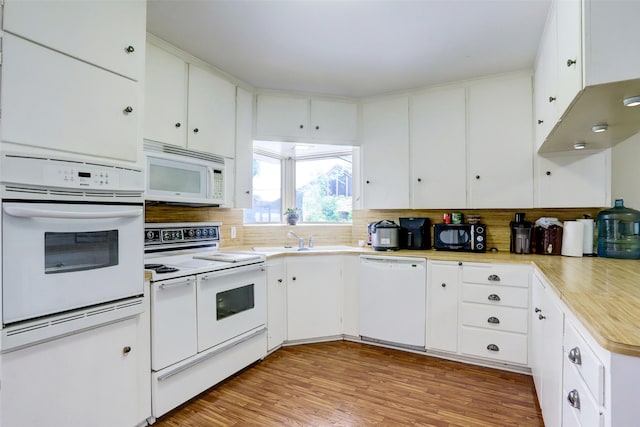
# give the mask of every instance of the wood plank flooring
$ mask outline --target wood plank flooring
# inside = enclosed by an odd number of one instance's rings
[[[221,426],[457,426],[482,427],[505,426],[544,426],[532,379],[526,375],[475,366],[364,344],[342,341],[286,347],[275,352],[259,363],[205,392],[189,402],[158,419],[154,427]]]

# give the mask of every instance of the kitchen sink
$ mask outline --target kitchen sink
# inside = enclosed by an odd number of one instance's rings
[[[310,248],[308,247],[301,248],[288,246],[274,246],[254,247],[253,250],[257,252],[267,253],[276,252],[311,252],[334,251],[345,251],[358,249],[352,246],[342,245],[318,245]]]

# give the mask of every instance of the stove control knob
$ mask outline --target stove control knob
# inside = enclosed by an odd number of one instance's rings
[[[196,236],[200,236],[202,234],[202,230],[201,229],[197,229],[196,232]]]
[[[147,239],[152,239],[153,237],[153,232],[149,231],[146,234]]]
[[[188,234],[191,238],[192,237],[195,235],[195,230],[193,229],[189,229]]]

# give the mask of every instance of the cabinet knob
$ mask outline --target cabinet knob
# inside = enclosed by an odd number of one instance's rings
[[[296,281],[296,276],[293,276],[292,279],[294,281]]]
[[[246,190],[245,193],[246,194],[250,194],[250,190]]]
[[[194,133],[198,133],[199,132],[199,128],[194,128],[193,131]]]
[[[544,123],[544,120],[538,119],[537,122],[539,125]]]
[[[445,288],[446,287],[446,283],[442,283],[441,286],[441,287]]]
[[[316,130],[319,130],[320,127],[317,125],[315,127]]]
[[[545,316],[541,314],[539,314],[538,318],[540,319],[538,320],[542,320],[546,319],[546,316]]]
[[[366,180],[365,182],[366,184],[370,184],[370,180]]]
[[[491,351],[497,352],[499,351],[499,347],[497,345],[493,344],[489,344],[486,348]]]
[[[577,63],[576,60],[570,59],[568,59],[567,62],[567,67],[571,67],[573,65]]]
[[[568,359],[573,363],[577,365],[581,365],[581,355],[580,350],[578,347],[574,347],[569,351],[568,355]]]
[[[549,176],[551,176],[552,172],[551,174],[551,171],[546,171],[546,175]]]
[[[123,111],[125,112],[123,113],[129,113],[133,112],[133,108],[130,106],[126,106]]]
[[[458,265],[461,266],[464,264],[462,262],[458,262]]]
[[[489,323],[494,324],[500,324],[499,318],[492,316],[487,319],[488,324]]]
[[[123,347],[122,351],[123,355],[127,355],[131,352],[132,348],[130,346],[127,346]]]
[[[283,282],[283,278],[282,280],[281,278],[277,280],[279,282],[277,283],[282,283]]]
[[[488,276],[487,280],[490,281],[495,282],[499,282],[501,280],[499,276],[495,274],[492,274]]]
[[[133,46],[130,45],[126,47],[125,50],[128,53],[133,53],[135,50]]]
[[[535,306],[534,312],[536,313],[540,313],[542,310],[540,308],[536,307]]]
[[[550,95],[548,99],[550,103],[556,100],[556,97],[551,96]]]
[[[480,175],[476,175],[475,178],[477,180],[481,179],[480,178]]]
[[[578,391],[575,388],[568,393],[567,398],[571,406],[577,409],[580,409],[580,400]]]
[[[301,129],[305,128],[304,127],[304,125],[300,124],[299,127]]]
[[[496,302],[501,300],[501,298],[496,294],[491,294],[488,296],[488,300],[490,301],[494,301]]]
[[[181,126],[181,124],[182,123],[179,122],[175,123],[175,127],[178,128],[182,127]]]
[[[417,178],[417,182],[422,182],[422,179],[421,178]]]

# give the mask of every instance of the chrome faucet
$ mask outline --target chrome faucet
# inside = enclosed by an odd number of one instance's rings
[[[299,249],[303,249],[304,247],[304,238],[302,238],[292,231],[289,231],[288,234],[294,236],[298,241],[298,247]]]

